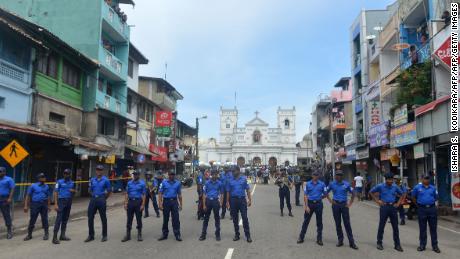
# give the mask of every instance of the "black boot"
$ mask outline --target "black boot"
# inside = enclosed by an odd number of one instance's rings
[[[60,242],[57,237],[57,235],[56,231],[53,235],[52,243],[55,244],[60,244]]]
[[[59,240],[62,241],[70,241],[71,239],[66,236],[66,226],[62,226],[61,229],[61,234]]]
[[[12,228],[13,227],[9,226],[7,228],[7,233],[6,238],[8,239],[12,239],[13,235]]]
[[[290,212],[289,210],[289,215],[290,217],[294,217],[291,210]]]
[[[130,240],[131,240],[131,230],[128,229],[126,232],[126,233],[125,237],[120,241],[122,242],[126,242]]]
[[[44,233],[43,240],[48,240],[49,238],[49,233],[48,229],[44,229]]]
[[[32,239],[32,236],[33,228],[29,228],[28,230],[28,234],[27,235],[24,239],[24,241],[28,241]]]
[[[140,228],[138,231],[137,241],[140,241],[138,242],[143,241],[142,232],[142,231]]]

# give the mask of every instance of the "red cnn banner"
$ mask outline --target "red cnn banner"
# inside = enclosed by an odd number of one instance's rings
[[[167,127],[171,126],[172,122],[172,112],[170,111],[157,111],[156,113],[156,117],[155,126],[158,127]]]
[[[167,162],[168,160],[168,148],[166,147],[161,147],[150,144],[149,146],[149,150],[154,153],[159,155],[152,155],[151,159],[152,161]]]

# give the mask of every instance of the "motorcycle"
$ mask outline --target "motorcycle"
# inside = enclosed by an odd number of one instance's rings
[[[411,195],[411,189],[409,189],[408,188],[407,193],[405,200],[403,202],[403,207],[407,216],[407,218],[412,221],[417,214],[417,207],[415,203],[413,201]]]

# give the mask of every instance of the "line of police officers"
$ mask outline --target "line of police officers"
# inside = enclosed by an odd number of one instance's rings
[[[169,171],[167,180],[152,180],[150,172],[146,172],[147,183],[139,177],[139,172],[134,171],[132,180],[128,182],[125,192],[125,209],[127,213],[126,235],[121,241],[125,242],[131,239],[132,219],[136,216],[138,235],[137,240],[142,242],[142,213],[147,205],[146,200],[151,198],[158,216],[159,210],[163,210],[163,220],[162,235],[158,240],[168,239],[168,222],[171,215],[174,235],[177,241],[182,241],[180,230],[179,212],[182,208],[181,182],[175,179],[175,172]],[[212,169],[212,178],[204,183],[201,197],[204,213],[204,222],[199,240],[205,240],[210,215],[214,212],[216,240],[220,240],[220,219],[225,217],[225,208],[230,210],[235,232],[234,241],[240,240],[240,235],[238,223],[240,213],[243,223],[243,227],[247,242],[252,242],[246,208],[251,207],[252,199],[249,185],[245,176],[240,175],[239,167],[226,167],[218,180],[218,172]],[[322,201],[325,197],[331,203],[338,239],[337,247],[343,246],[344,237],[341,224],[342,219],[351,249],[358,249],[354,240],[350,222],[349,209],[353,204],[355,193],[349,183],[343,179],[343,173],[339,170],[335,176],[335,180],[327,186],[319,179],[319,172],[314,172],[311,180],[306,183],[304,189],[304,219],[297,243],[303,243],[311,217],[315,213],[317,225],[317,244],[322,246],[322,217],[323,205]],[[377,185],[370,190],[371,195],[380,208],[380,215],[377,239],[377,249],[383,250],[383,233],[386,222],[389,218],[393,229],[394,248],[398,251],[402,252],[399,236],[397,211],[406,194],[394,183],[392,174],[385,174],[385,183]],[[425,176],[421,182],[413,188],[411,195],[418,207],[418,217],[420,232],[418,251],[425,251],[427,243],[427,224],[429,225],[433,251],[440,253],[437,238],[437,215],[436,202],[438,198],[436,188],[430,184],[430,176]],[[28,188],[24,206],[24,213],[30,211],[30,218],[27,235],[25,241],[32,239],[32,233],[39,214],[41,218],[45,241],[49,239],[48,213],[50,209],[52,190],[46,183],[45,174],[38,174],[36,182]],[[89,234],[85,242],[93,241],[95,236],[94,227],[94,217],[98,211],[102,222],[102,242],[107,241],[106,199],[111,196],[111,184],[107,177],[103,175],[103,166],[99,164],[96,168],[96,176],[90,179],[89,190],[91,197],[88,207],[88,222]],[[56,244],[71,240],[65,234],[72,203],[72,195],[75,191],[75,184],[71,179],[71,170],[65,169],[64,178],[58,180],[54,191],[55,209],[57,213],[52,242]],[[15,185],[13,179],[7,176],[5,167],[0,167],[0,207],[7,229],[7,240],[13,237],[11,216],[10,214]],[[293,182],[284,173],[274,182],[280,186],[280,207],[282,216],[284,206],[283,199],[287,200],[288,208],[291,216],[289,193],[289,185]],[[158,188],[158,211],[155,206],[155,192]],[[348,202],[348,193],[353,194]],[[219,218],[219,209],[222,208],[222,214]],[[60,229],[62,234],[57,238]],[[328,194],[332,191],[332,199]]]

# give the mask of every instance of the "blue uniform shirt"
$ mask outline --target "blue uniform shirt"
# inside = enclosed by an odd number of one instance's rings
[[[74,183],[70,178],[67,182],[65,179],[61,179],[59,180],[58,180],[55,186],[55,192],[57,192],[58,196],[58,198],[65,198],[63,199],[71,198],[72,196],[71,189],[74,189]]]
[[[308,200],[318,201],[321,200],[326,193],[326,186],[322,181],[318,180],[316,183],[316,185],[312,180],[307,182],[304,188],[304,194],[308,196]]]
[[[159,188],[159,192],[162,193],[164,198],[177,198],[178,195],[181,195],[181,182],[177,180],[170,181],[169,179],[167,180],[163,180]]]
[[[202,185],[204,184],[204,178],[203,174],[200,173],[197,177],[197,184]]]
[[[0,197],[4,197],[9,196],[10,192],[15,188],[15,184],[12,178],[8,176],[4,176],[1,180],[0,178]]]
[[[142,198],[142,196],[146,194],[146,188],[147,188],[145,183],[143,180],[139,179],[140,180],[130,180],[127,184],[126,191],[128,195],[128,198],[134,198],[138,199]]]
[[[204,192],[207,198],[215,199],[218,198],[221,193],[223,193],[223,184],[218,180],[215,181],[211,180],[209,181],[207,181],[204,187]]]
[[[102,176],[100,180],[96,177],[91,178],[90,183],[90,189],[93,197],[96,197],[105,196],[106,192],[111,192],[111,186],[110,182],[107,178],[106,176]]]
[[[31,197],[31,201],[34,202],[40,202],[48,200],[48,199],[50,196],[51,192],[51,188],[46,184],[42,184],[38,182],[37,183],[33,183],[28,189],[27,194]]]
[[[431,205],[435,204],[435,203],[438,198],[438,193],[436,189],[433,185],[430,184],[430,185],[426,187],[422,184],[417,184],[412,191],[412,197],[416,198],[417,204],[424,205]]]
[[[342,180],[340,183],[336,181],[331,182],[327,188],[327,192],[328,194],[331,190],[333,193],[333,200],[341,202],[343,202],[347,201],[347,194],[349,193],[353,193],[353,189],[350,184],[346,181]]]
[[[379,199],[386,203],[394,203],[397,199],[396,197],[398,194],[401,195],[403,194],[402,190],[395,184],[394,183],[390,186],[389,187],[386,183],[382,183],[373,187],[369,192],[374,193],[378,192],[379,194]]]
[[[227,184],[226,189],[230,194],[230,197],[245,197],[246,194],[245,191],[250,189],[250,187],[245,176],[240,176],[237,178],[232,177],[228,180]]]

